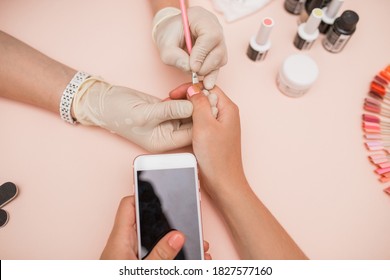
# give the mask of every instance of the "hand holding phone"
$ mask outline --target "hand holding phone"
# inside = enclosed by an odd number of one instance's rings
[[[185,243],[183,248],[176,257],[176,259],[204,259],[203,239],[202,234],[200,209],[199,188],[197,173],[197,165],[195,157],[189,153],[182,153],[180,154],[143,155],[136,158],[134,162],[134,177],[136,213],[138,240],[138,255],[140,259],[145,258],[152,250],[156,243],[168,233],[175,229],[181,231],[185,236]]]
[[[122,260],[134,260],[138,259],[137,236],[136,230],[135,209],[135,203],[134,196],[127,196],[122,199],[118,208],[113,228],[106,245],[101,255],[101,259]],[[158,242],[146,259],[151,260],[173,260],[181,249],[185,241],[184,234],[178,231],[171,231]],[[208,243],[205,241],[205,251],[208,251]],[[1,218],[1,212],[0,214],[0,220]]]

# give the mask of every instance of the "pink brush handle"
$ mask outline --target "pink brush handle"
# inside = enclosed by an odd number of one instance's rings
[[[192,48],[191,35],[190,31],[188,18],[186,9],[185,0],[180,0],[180,6],[182,14],[182,19],[184,28],[184,32],[185,40],[188,52],[191,53]]]

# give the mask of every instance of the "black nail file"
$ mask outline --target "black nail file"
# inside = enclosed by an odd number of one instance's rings
[[[1,209],[0,210],[0,228],[6,225],[8,221],[9,217],[8,213],[5,210]]]
[[[2,207],[6,204],[12,200],[16,197],[18,193],[18,189],[14,183],[10,182],[6,182],[0,186],[0,207]]]

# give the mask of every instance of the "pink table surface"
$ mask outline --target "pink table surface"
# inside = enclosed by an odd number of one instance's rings
[[[390,259],[390,197],[381,190],[386,186],[378,181],[363,144],[361,125],[362,104],[372,77],[390,62],[390,16],[390,0],[365,1],[345,1],[342,9],[354,9],[360,16],[357,31],[342,53],[332,54],[324,50],[319,40],[307,53],[317,61],[321,74],[315,85],[304,97],[297,99],[288,98],[278,91],[275,81],[279,66],[287,55],[300,52],[291,44],[297,30],[296,17],[283,10],[283,0],[276,0],[255,14],[233,23],[226,23],[222,16],[218,16],[224,28],[230,61],[220,72],[218,83],[239,106],[241,115],[243,156],[247,176],[257,194],[308,256],[313,259]],[[122,197],[132,193],[132,160],[145,151],[123,139],[101,129],[67,125],[58,116],[33,107],[0,98],[0,182],[13,181],[20,187],[19,197],[3,208],[10,213],[9,223],[0,230],[0,259],[95,259],[99,257],[111,230],[118,203]],[[75,68],[99,75],[111,82],[133,88],[164,98],[169,90],[191,78],[187,75],[162,63],[151,38],[151,12],[146,1],[115,0],[87,1],[14,0],[0,2],[0,29],[11,34],[55,59]],[[233,242],[218,212],[204,194],[202,207],[205,239],[209,241],[214,259],[238,259]],[[274,17],[276,24],[271,36],[273,46],[264,62],[254,63],[245,56],[249,38],[257,32],[261,19],[266,16]],[[189,2],[212,10],[212,2],[197,0]]]

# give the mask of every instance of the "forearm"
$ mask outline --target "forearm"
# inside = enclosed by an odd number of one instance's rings
[[[180,8],[179,0],[149,0],[150,4],[153,14],[154,15],[160,10],[167,7],[171,7]]]
[[[229,186],[229,190],[234,190],[231,194],[225,195],[216,199],[217,206],[220,209],[225,220],[232,233],[233,237],[237,244],[240,255],[243,259],[307,259],[304,254],[274,217],[255,195],[248,184],[239,186],[235,185]]]
[[[48,57],[17,39],[1,31],[0,32],[0,96],[17,101],[27,103],[59,114],[59,109],[60,99],[63,91],[77,71]]]

